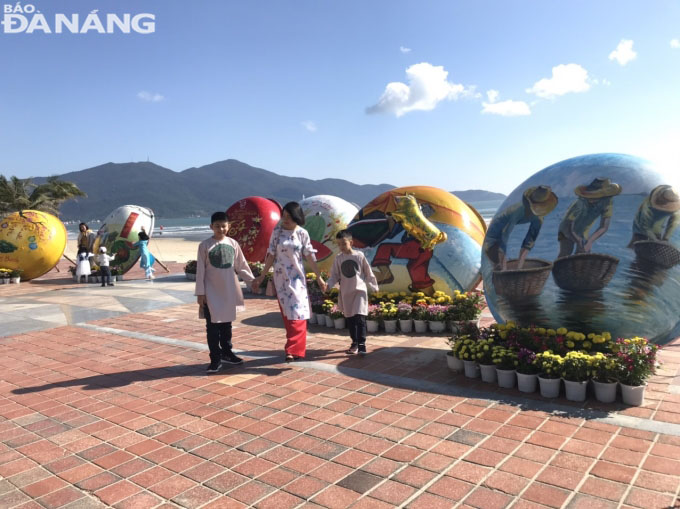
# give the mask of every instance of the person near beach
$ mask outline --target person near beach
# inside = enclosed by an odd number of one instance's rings
[[[368,312],[368,290],[375,292],[379,291],[376,277],[363,253],[352,249],[353,243],[351,231],[345,229],[337,233],[336,241],[340,251],[334,261],[327,284],[329,289],[339,283],[338,306],[346,318],[349,331],[352,342],[346,354],[366,354],[366,319]]]
[[[96,233],[90,230],[87,224],[82,221],[79,225],[79,234],[77,239],[77,243],[78,249],[83,248],[91,252],[96,238]]]
[[[589,184],[576,187],[574,191],[579,198],[571,204],[559,226],[558,237],[560,248],[558,258],[569,256],[574,252],[579,253],[589,253],[595,241],[605,234],[609,228],[613,212],[613,198],[622,192],[620,184],[612,183],[609,178],[597,177]],[[601,218],[598,229],[591,234],[589,232],[597,218]]]
[[[111,281],[110,262],[115,259],[116,255],[111,256],[107,254],[107,249],[102,245],[99,249],[99,253],[96,258],[96,260],[100,268],[101,275],[102,281],[101,286],[103,287],[107,285],[110,286],[114,286],[114,283]]]
[[[138,248],[140,251],[140,267],[145,270],[145,275],[146,279],[154,279],[153,272],[156,270],[152,267],[155,261],[154,257],[150,251],[148,246],[149,242],[149,237],[144,228],[142,228],[138,235],[139,240],[131,246],[134,248]]]
[[[680,195],[671,185],[659,185],[653,189],[640,205],[633,223],[633,233],[628,247],[632,248],[635,242],[647,240],[658,241],[668,241],[680,222]]]
[[[87,247],[81,246],[78,250],[76,261],[76,269],[75,273],[78,283],[80,283],[82,277],[85,277],[85,282],[87,282],[87,278],[91,273],[91,268],[90,259],[93,255]]]
[[[304,263],[306,259],[316,276],[320,289],[325,292],[326,284],[319,271],[309,234],[303,227],[305,220],[301,206],[296,202],[289,202],[283,208],[281,220],[272,233],[262,273],[253,283],[253,289],[258,288],[271,267],[274,266],[273,280],[281,313],[286,331],[285,358],[287,362],[306,357],[307,320],[310,316],[310,308],[307,290]]]
[[[489,259],[494,265],[496,269],[507,270],[507,245],[511,233],[516,225],[529,223],[529,228],[521,246],[517,269],[521,269],[528,254],[533,247],[542,227],[544,217],[550,213],[557,206],[558,198],[549,186],[541,185],[527,189],[523,194],[521,202],[510,206],[494,218],[488,229],[484,240],[483,249]]]
[[[209,347],[210,363],[206,373],[217,373],[224,364],[238,365],[244,362],[232,352],[232,323],[236,317],[236,313],[245,309],[243,295],[237,277],[237,273],[248,286],[255,279],[237,241],[227,236],[229,228],[228,216],[223,212],[215,212],[211,217],[211,228],[213,236],[201,242],[198,247],[195,290],[199,307],[199,317],[204,317],[206,321],[207,342]]]

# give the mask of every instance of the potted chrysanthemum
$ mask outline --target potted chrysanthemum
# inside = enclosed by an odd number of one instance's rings
[[[623,403],[639,407],[644,401],[644,394],[648,378],[655,373],[657,366],[656,356],[658,349],[658,345],[651,343],[646,339],[641,337],[636,337],[629,339],[619,339],[616,344],[618,348],[617,357],[619,364],[619,382],[621,386]]]

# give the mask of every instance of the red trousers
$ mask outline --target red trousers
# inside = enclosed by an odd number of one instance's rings
[[[279,306],[282,315],[286,332],[286,336],[287,340],[284,348],[287,355],[292,355],[296,357],[305,357],[306,347],[307,320],[289,320],[281,308],[280,303]]]
[[[412,281],[411,287],[416,291],[433,285],[436,282],[430,277],[428,272],[430,259],[433,257],[433,250],[423,250],[417,240],[410,240],[401,244],[391,243],[384,243],[379,245],[373,260],[370,266],[391,265],[391,258],[408,259],[406,267]]]

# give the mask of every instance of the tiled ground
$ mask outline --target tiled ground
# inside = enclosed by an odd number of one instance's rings
[[[548,402],[510,390],[502,390],[449,373],[444,361],[445,335],[376,335],[369,338],[371,353],[364,358],[347,358],[342,352],[348,344],[346,333],[311,325],[307,361],[288,364],[282,362],[283,333],[274,300],[251,297],[234,328],[235,349],[244,353],[248,363],[208,377],[204,373],[207,358],[203,325],[196,315],[191,284],[176,277],[153,281],[129,281],[112,288],[80,288],[58,280],[0,287],[3,308],[34,306],[27,319],[40,319],[42,305],[58,305],[65,317],[72,306],[117,312],[107,316],[69,314],[73,320],[0,338],[0,507],[256,507],[260,508],[317,507],[428,507],[672,507],[680,504],[680,401],[678,372],[680,353],[677,342],[663,350],[664,370],[651,382],[645,407],[572,405],[562,398]]]

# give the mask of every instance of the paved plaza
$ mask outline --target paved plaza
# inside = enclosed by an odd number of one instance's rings
[[[111,288],[75,284],[56,272],[38,281],[0,287],[0,508],[177,507],[337,508],[564,507],[573,508],[680,507],[680,340],[661,350],[662,369],[649,383],[644,407],[567,402],[563,397],[549,400],[469,379],[446,369],[446,334],[371,335],[367,357],[349,357],[343,353],[349,344],[347,333],[311,324],[306,361],[285,364],[283,357],[284,331],[275,299],[247,295],[246,310],[234,324],[234,348],[247,362],[209,376],[204,373],[208,358],[204,324],[198,317],[192,286],[173,264],[170,275],[151,281],[129,279]]]

